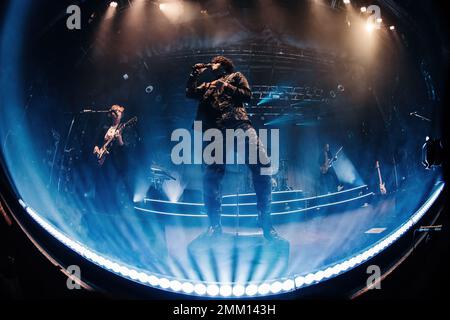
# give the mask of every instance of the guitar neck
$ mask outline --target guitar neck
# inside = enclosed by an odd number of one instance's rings
[[[381,167],[377,166],[378,175],[379,179],[379,183],[382,184],[383,184],[381,173],[380,168]]]
[[[119,125],[119,127],[115,130],[121,133],[123,130],[124,129],[129,126],[134,124],[137,120],[137,117],[135,117],[124,123]],[[113,137],[108,140],[103,146],[104,150],[106,148],[114,141],[115,137],[114,135]]]

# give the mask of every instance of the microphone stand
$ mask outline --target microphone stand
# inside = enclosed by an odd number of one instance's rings
[[[393,160],[394,168],[395,180],[396,190],[397,192],[399,188],[398,177],[397,169],[397,165],[396,161],[395,156],[393,156]]]
[[[431,119],[425,117],[421,115],[416,112],[414,112],[409,115],[414,116],[420,119],[421,120],[429,122],[431,122]]]
[[[75,123],[77,118],[82,114],[91,113],[107,113],[110,111],[85,110],[80,110],[82,111],[74,112],[69,112],[65,114],[71,114],[73,115],[69,128],[65,141],[60,167],[58,178],[57,191],[60,192],[61,190],[62,171],[64,167],[66,158],[66,153],[71,152],[68,149],[69,144],[73,129]]]
[[[240,177],[240,166],[238,162],[237,165],[238,177],[237,182],[238,180],[237,189],[237,199],[236,204],[237,202],[236,220],[236,228],[235,235],[237,239],[239,236],[239,218],[240,210],[239,206],[240,200],[239,202],[240,190],[240,182],[241,184]]]

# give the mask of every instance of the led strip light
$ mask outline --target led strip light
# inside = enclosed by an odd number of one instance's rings
[[[272,216],[292,214],[298,213],[315,209],[318,209],[327,207],[346,203],[358,200],[374,195],[372,191],[371,193],[366,194],[353,198],[335,202],[318,205],[306,208],[298,209],[293,210],[289,211],[276,212],[271,214]],[[191,217],[202,218],[206,218],[207,214],[202,212],[198,213],[185,213],[187,214],[182,213],[166,212],[155,210],[143,208],[135,206],[134,208],[139,211],[169,216]],[[257,217],[257,214],[240,214],[239,217],[244,218],[253,217]],[[221,217],[237,217],[237,214],[222,214]]]
[[[334,195],[341,194],[360,189],[367,188],[367,185],[361,186],[337,192],[320,195],[312,197],[301,198],[286,200],[272,201],[272,204],[276,204],[296,202],[300,202],[315,199],[334,196]],[[178,205],[201,206],[204,206],[204,203],[196,202],[175,202],[168,200],[153,199],[145,198],[143,203],[150,202],[169,204]],[[298,193],[303,192],[300,190],[289,190],[291,191],[286,191],[272,192],[272,194],[289,193]],[[256,203],[239,203],[239,206],[243,206],[256,205]],[[240,194],[239,197],[246,196],[256,196],[256,193],[251,193],[247,194]],[[225,195],[221,199],[236,197],[236,195]],[[222,204],[222,206],[237,206],[236,202],[231,204]]]
[[[155,288],[174,292],[206,297],[238,298],[242,297],[265,296],[293,291],[339,275],[361,264],[382,251],[397,240],[420,220],[438,197],[444,187],[443,182],[433,193],[413,216],[393,233],[384,239],[380,240],[370,248],[354,256],[332,266],[313,273],[292,276],[288,278],[278,279],[264,282],[234,283],[225,284],[221,283],[196,282],[177,279],[143,271],[139,271],[119,262],[115,262],[96,253],[75,241],[69,238],[39,216],[32,208],[28,206],[19,198],[19,202],[33,219],[48,232],[58,240],[71,249],[95,264],[130,280]]]

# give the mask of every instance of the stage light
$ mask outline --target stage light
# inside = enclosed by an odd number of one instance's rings
[[[231,296],[232,292],[232,287],[229,285],[224,285],[220,287],[220,295],[224,297],[227,297]]]
[[[265,283],[263,284],[261,284],[258,288],[258,294],[263,295],[265,295],[269,293],[271,288],[271,286],[269,284]]]
[[[138,280],[139,276],[139,273],[135,270],[131,270],[129,274],[129,277],[133,280]]]
[[[148,275],[142,272],[140,274],[139,272],[138,278],[137,280],[142,283],[147,283],[149,278]]]
[[[274,294],[275,294],[279,293],[282,289],[283,288],[281,283],[277,281],[273,283],[272,283],[270,287],[270,291]]]
[[[293,290],[295,287],[295,282],[293,280],[289,279],[285,281],[284,281],[282,285],[282,289],[287,292]]]
[[[220,290],[218,286],[216,285],[208,285],[206,291],[208,295],[213,296],[217,296],[219,294]]]
[[[145,194],[143,193],[139,193],[141,194],[135,194],[133,197],[133,201],[134,203],[138,203],[144,201],[145,197]]]
[[[361,9],[361,12],[365,13],[367,10],[367,8],[365,7],[361,7],[360,11]]]
[[[391,30],[395,30],[395,26],[393,25],[392,25],[388,28]]]
[[[201,284],[196,284],[194,288],[194,292],[198,295],[204,295],[206,293],[207,289],[205,285],[200,283]]]
[[[111,270],[118,274],[119,272],[120,274],[120,267],[117,263],[113,263],[111,267],[113,269]]]
[[[357,258],[355,259],[357,264],[360,264],[364,259],[363,255],[361,254],[355,257]]]
[[[295,279],[295,285],[297,288],[302,287],[305,283],[305,278],[301,276],[297,277]]]
[[[186,282],[182,284],[182,291],[187,294],[192,294],[190,293],[194,292],[194,285],[192,283]]]
[[[307,285],[309,285],[313,283],[315,278],[314,275],[315,274],[308,274],[305,278],[304,283]]]
[[[340,272],[339,268],[339,264],[334,266],[333,266],[330,271],[334,277],[335,276],[338,275]]]
[[[245,294],[245,290],[244,286],[240,285],[237,285],[233,287],[233,295],[236,297],[240,297],[244,295]]]
[[[184,186],[179,179],[175,180],[168,180],[163,183],[162,188],[165,194],[171,203],[176,203],[180,199],[183,194],[185,188],[185,184]]]
[[[343,3],[346,4],[350,4],[350,0],[343,0]]]
[[[148,283],[153,286],[154,286],[154,287],[159,285],[159,280],[156,276],[152,275],[148,278]]]
[[[159,4],[159,8],[170,21],[174,22],[178,21],[182,14],[184,10],[183,3],[180,1],[175,1],[171,2],[167,2],[161,3]]]
[[[123,275],[125,277],[130,277],[130,272],[131,272],[127,267],[123,266],[122,265],[119,269],[119,273]],[[89,256],[86,257],[90,260],[93,260],[91,255],[89,251]]]
[[[166,289],[170,288],[170,282],[169,280],[165,278],[161,278],[159,281],[159,284],[161,288]]]
[[[354,258],[350,259],[349,264],[350,262],[350,268],[353,268],[356,264],[357,266],[357,260],[355,256]]]
[[[110,2],[109,6],[113,8],[117,8],[118,4],[116,1],[111,1],[113,2]]]
[[[383,18],[377,18],[376,21],[378,24],[381,24],[383,20],[381,19]]]
[[[250,284],[252,285],[248,285],[245,290],[246,295],[251,296],[252,296],[256,295],[258,291],[258,287],[256,285]]]
[[[333,274],[333,269],[331,268],[327,268],[324,272],[324,278],[330,278]]]
[[[324,271],[318,271],[314,276],[314,278],[315,282],[319,282],[323,280],[324,276],[325,276]]]
[[[326,278],[338,275],[366,261],[370,258],[378,254],[399,238],[416,224],[424,215],[440,194],[444,188],[444,184],[441,184],[415,214],[400,228],[373,247],[338,264],[305,276],[298,276],[292,279],[283,280],[284,282],[276,281],[271,284],[264,283],[256,284],[251,284],[245,287],[242,285],[236,285],[232,288],[231,293],[236,297],[261,295],[279,292],[280,285],[283,291],[289,291],[321,281]],[[56,238],[64,244],[98,265],[125,277],[152,286],[175,292],[182,291],[188,295],[195,291],[195,295],[216,297],[219,293],[223,296],[228,296],[230,293],[230,285],[224,285],[219,289],[218,285],[206,285],[202,283],[193,284],[188,282],[181,283],[174,279],[170,280],[165,278],[160,279],[156,276],[137,271],[109,260],[73,241],[44,220],[31,208],[27,206],[20,198],[19,202],[35,221]]]
[[[366,31],[370,33],[373,32],[374,28],[374,27],[373,23],[369,22],[367,22],[365,27]]]
[[[175,280],[170,282],[170,288],[174,291],[176,292],[181,291],[182,287],[182,285],[179,281]]]

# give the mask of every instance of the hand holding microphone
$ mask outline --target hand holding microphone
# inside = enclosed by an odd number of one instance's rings
[[[201,74],[202,73],[206,70],[211,67],[211,65],[210,63],[206,64],[202,63],[198,63],[193,66],[193,73],[197,74]]]

